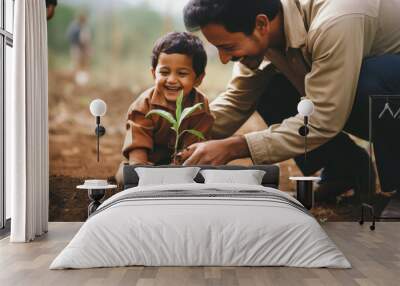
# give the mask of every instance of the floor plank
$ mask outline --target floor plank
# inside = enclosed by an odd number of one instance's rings
[[[181,285],[210,286],[222,285],[233,286],[297,285],[313,286],[322,285],[379,286],[399,285],[398,276],[400,269],[400,222],[383,222],[377,223],[377,230],[369,231],[368,224],[361,226],[354,222],[330,222],[322,225],[331,238],[345,254],[352,264],[353,268],[345,270],[339,269],[314,269],[279,267],[129,267],[76,270],[65,270],[49,271],[48,267],[57,254],[64,248],[78,230],[82,223],[49,223],[50,232],[31,243],[26,244],[10,243],[8,238],[0,240],[0,285],[5,286],[27,285],[31,286],[40,285],[63,286],[82,285],[86,286],[93,285],[179,286]]]

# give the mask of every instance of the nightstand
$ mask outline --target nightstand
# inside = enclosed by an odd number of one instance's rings
[[[91,185],[83,184],[85,185],[80,185],[75,188],[80,189],[86,189],[88,192],[88,196],[90,200],[90,203],[88,207],[88,218],[94,212],[95,212],[102,202],[101,201],[104,197],[107,189],[113,189],[117,188],[117,185],[109,185],[99,186]]]
[[[313,186],[313,182],[317,182],[320,181],[320,177],[289,177],[290,180],[295,181],[296,181],[297,185],[296,192],[296,197],[299,202],[303,204],[305,208],[309,210],[313,207],[314,199]]]

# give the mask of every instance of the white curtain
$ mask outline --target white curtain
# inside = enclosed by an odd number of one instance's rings
[[[14,62],[12,89],[11,97],[6,98],[6,162],[7,166],[6,185],[11,191],[11,231],[10,242],[26,242],[30,241],[46,232],[48,228],[48,198],[49,194],[48,159],[48,107],[47,32],[46,9],[44,0],[19,0],[15,2],[14,35],[14,46],[13,50]]]

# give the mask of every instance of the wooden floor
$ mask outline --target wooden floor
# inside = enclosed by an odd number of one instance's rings
[[[0,241],[0,286],[35,285],[69,286],[82,285],[135,285],[139,286],[162,285],[172,286],[185,285],[225,285],[229,286],[240,285],[258,286],[265,285],[388,285],[400,285],[400,222],[378,222],[376,231],[370,231],[368,225],[360,226],[354,222],[334,222],[324,224],[323,227],[344,253],[352,264],[353,268],[348,270],[328,269],[311,269],[280,267],[133,267],[78,270],[48,270],[49,264],[73,236],[80,227],[82,223],[50,223],[49,233],[43,237],[29,244],[10,244],[8,237]]]

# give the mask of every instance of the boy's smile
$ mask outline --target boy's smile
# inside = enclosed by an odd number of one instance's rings
[[[155,80],[155,84],[158,91],[164,95],[169,101],[176,101],[181,91],[183,90],[185,96],[189,94],[194,87],[198,86],[201,82],[203,75],[197,76],[192,65],[192,58],[187,55],[174,53],[172,54],[161,53],[158,59],[158,63],[155,70],[152,68],[152,73]]]

